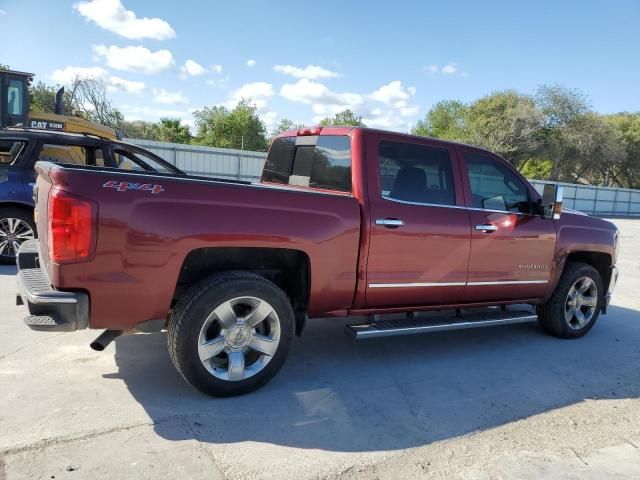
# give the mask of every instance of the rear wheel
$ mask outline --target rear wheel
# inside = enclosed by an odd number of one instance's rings
[[[232,396],[250,392],[266,384],[278,371],[284,363],[293,337],[294,327],[294,315],[287,297],[276,285],[260,276],[243,272],[228,272],[210,277],[191,288],[179,301],[169,321],[168,330],[169,351],[174,364],[186,381],[203,392],[215,396]]]
[[[17,252],[22,243],[35,238],[36,227],[33,217],[33,213],[25,209],[17,208],[0,208],[0,264],[15,264]]]
[[[586,263],[570,263],[565,269],[553,294],[547,303],[538,307],[538,318],[541,325],[546,332],[562,338],[577,338],[586,334],[594,325],[599,315],[602,305],[603,293],[603,287],[600,275],[596,269]]]

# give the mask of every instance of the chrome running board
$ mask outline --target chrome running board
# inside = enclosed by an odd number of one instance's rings
[[[532,322],[537,320],[537,315],[531,311],[513,310],[503,310],[496,308],[477,310],[467,310],[459,316],[455,316],[455,311],[445,312],[438,312],[439,316],[431,316],[423,318],[415,318],[412,314],[408,314],[406,318],[385,320],[376,319],[370,323],[351,325],[345,326],[345,332],[353,338],[358,339],[428,333],[444,331],[459,330]]]

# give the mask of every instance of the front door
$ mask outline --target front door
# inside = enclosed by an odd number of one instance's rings
[[[461,148],[463,161],[461,169],[465,170],[468,203],[472,232],[467,286],[465,297],[466,302],[479,302],[499,300],[521,300],[539,298],[545,294],[553,264],[556,239],[556,230],[554,221],[533,214],[532,191],[506,162],[487,153]]]
[[[464,203],[458,165],[453,148],[447,144],[426,140],[402,140],[390,134],[372,134],[367,140],[367,155],[370,237],[366,281],[366,303],[368,307],[384,307],[456,303],[463,300],[470,246],[470,230],[469,215]]]

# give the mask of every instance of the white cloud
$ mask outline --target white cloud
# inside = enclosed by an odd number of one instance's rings
[[[312,105],[310,106],[314,114],[313,121],[317,123],[324,117],[330,116],[349,108],[355,115],[362,116],[365,124],[374,127],[396,130],[406,131],[411,127],[406,118],[419,114],[419,106],[411,104],[416,92],[416,87],[404,87],[401,81],[393,81],[367,94],[362,94],[346,92],[333,92],[323,84],[306,79],[302,79],[294,84],[283,84],[279,94],[291,101]]]
[[[333,78],[341,75],[337,73],[316,65],[308,65],[303,68],[296,67],[291,65],[274,65],[274,71],[297,78],[304,78],[313,80],[323,78]]]
[[[402,101],[403,102],[411,98],[412,94],[409,90],[403,87],[401,81],[397,80],[384,85],[377,90],[371,93],[368,97],[372,99],[388,105],[394,102]],[[397,105],[395,106],[403,107],[406,105],[404,104]],[[415,88],[413,88],[413,94],[415,94]]]
[[[455,74],[457,71],[457,67],[453,64],[448,64],[443,67],[442,66],[441,72],[444,74]]]
[[[102,57],[108,66],[115,69],[150,74],[154,74],[172,67],[174,64],[173,54],[168,50],[159,50],[154,52],[142,46],[129,46],[125,47],[98,45],[94,45],[93,50],[98,58]]]
[[[88,79],[105,80],[108,76],[108,71],[101,67],[84,67],[68,66],[63,69],[57,69],[49,76],[53,81],[60,84],[69,84],[76,80],[84,80]]]
[[[422,68],[431,75],[443,74],[446,75],[454,75],[460,72],[458,68],[457,63],[453,62],[449,62],[441,67],[439,65],[433,64]],[[463,73],[463,76],[466,76],[466,73]]]
[[[179,118],[183,124],[191,125],[193,121],[191,112],[189,111],[163,108],[158,108],[146,106],[139,106],[123,105],[122,110],[125,114],[126,120],[157,120],[161,118]]]
[[[158,18],[138,18],[135,12],[125,9],[120,0],[94,0],[90,1],[82,1],[74,4],[74,9],[87,19],[92,21],[102,28],[129,39],[151,39],[162,40],[175,37],[175,32],[168,22]]]
[[[265,125],[269,130],[274,128],[276,126],[278,118],[277,117],[277,113],[273,111],[268,111],[260,115],[260,118]]]
[[[339,106],[345,106],[346,109],[363,103],[364,99],[362,95],[347,92],[343,93],[338,93],[330,91],[324,84],[306,79],[302,79],[294,84],[284,84],[281,88],[280,95],[292,101],[300,103]]]
[[[155,103],[168,104],[188,104],[188,99],[181,91],[173,92],[161,88],[159,89],[154,89],[153,92],[154,96],[153,100]]]
[[[104,83],[109,92],[118,92],[136,94],[141,93],[145,88],[145,82],[127,80],[116,76],[109,75],[108,71],[101,67],[84,67],[68,66],[63,69],[56,69],[49,77],[57,83],[65,85],[73,83],[76,79],[81,80],[93,79]]]
[[[214,78],[206,80],[206,84],[209,85],[220,88],[226,88],[230,80],[230,76],[224,76],[226,77],[218,78]]]
[[[273,89],[271,84],[264,82],[255,82],[253,83],[248,83],[243,85],[232,93],[225,105],[229,108],[235,107],[237,103],[243,99],[250,99],[250,103],[256,106],[260,110],[266,109],[267,103],[267,98],[271,97],[274,94]]]
[[[183,79],[189,76],[199,76],[205,74],[207,71],[207,69],[195,61],[190,59],[189,58],[181,68],[181,73],[182,71],[181,78]]]
[[[131,81],[123,79],[119,77],[113,76],[109,76],[109,83],[107,89],[108,91],[138,94],[145,90],[145,83],[138,81]]]
[[[223,71],[223,66],[219,64],[214,64],[212,65],[211,66],[211,71],[217,73],[217,74],[221,74]]]
[[[249,67],[254,67],[256,64],[256,60],[254,59],[250,59],[246,62],[246,66]]]
[[[7,11],[3,9],[0,9],[0,15],[7,15]]]

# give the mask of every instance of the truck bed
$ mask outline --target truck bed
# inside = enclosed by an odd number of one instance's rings
[[[309,316],[338,314],[351,307],[355,292],[361,222],[359,202],[350,195],[330,194],[200,177],[187,177],[151,172],[126,172],[114,169],[63,165],[44,162],[37,164],[38,178],[36,187],[38,226],[47,225],[47,206],[49,191],[56,188],[93,201],[97,204],[94,251],[90,259],[81,263],[59,264],[50,262],[47,255],[40,255],[52,284],[56,289],[87,292],[90,299],[90,328],[131,328],[140,322],[166,318],[177,289],[187,257],[215,249],[225,256],[234,248],[277,249],[283,252],[296,252],[309,259],[311,276]],[[40,252],[48,252],[47,232],[39,231]]]

